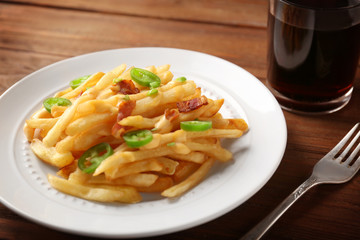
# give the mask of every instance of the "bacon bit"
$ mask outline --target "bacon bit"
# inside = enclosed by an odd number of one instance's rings
[[[124,133],[126,129],[125,128],[125,127],[117,123],[115,123],[112,128],[111,131],[111,133],[115,138],[120,139],[122,134]]]
[[[128,95],[139,93],[140,91],[134,84],[132,80],[123,80],[117,83],[113,86],[112,86],[111,90],[115,92],[120,92],[121,94]]]
[[[164,114],[166,119],[170,121],[171,122],[177,118],[179,117],[179,111],[176,109],[166,109]]]
[[[131,100],[127,101],[122,101],[119,106],[118,112],[117,121],[113,126],[111,132],[114,137],[119,139],[126,129],[128,128],[117,123],[127,117],[131,115],[132,112],[136,105],[136,101],[132,101]]]
[[[136,105],[136,101],[126,100],[128,101],[122,101],[119,106],[118,111],[117,122],[118,122],[127,117],[131,115],[132,112]]]
[[[124,95],[128,94],[127,95],[139,93],[141,91],[137,88],[136,88],[132,80],[123,80],[118,83],[120,87],[120,93],[124,94]]]
[[[204,105],[207,105],[208,103],[207,99],[205,96],[201,96],[201,97],[188,100],[187,101],[177,102],[177,106],[179,110],[179,112],[188,112],[199,108]]]

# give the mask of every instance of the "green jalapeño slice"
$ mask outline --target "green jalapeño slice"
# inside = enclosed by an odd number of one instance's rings
[[[180,122],[180,128],[185,131],[205,131],[212,128],[212,122],[210,121],[199,121],[196,120],[192,121],[188,121]]]
[[[187,81],[186,77],[177,77],[179,78],[175,79],[175,81],[182,82],[183,82]]]
[[[129,147],[136,148],[143,146],[151,142],[153,138],[152,132],[149,130],[135,130],[137,131],[132,131],[127,133],[123,135],[123,137],[126,143]]]
[[[78,87],[92,75],[86,75],[81,77],[80,77],[71,81],[70,84],[69,84],[72,89],[74,89]]]
[[[153,88],[156,86],[160,86],[161,81],[159,77],[155,74],[147,70],[138,68],[135,68],[131,69],[130,73],[132,80],[133,80],[140,85]]]
[[[64,98],[51,97],[53,98],[47,98],[43,103],[44,108],[50,113],[51,113],[51,109],[54,105],[61,106],[69,106],[73,103],[68,99]]]
[[[83,155],[79,158],[78,162],[78,166],[83,172],[88,173],[94,173],[96,169],[100,164],[105,159],[113,154],[113,150],[109,144],[104,142],[99,144],[92,147],[83,153]]]

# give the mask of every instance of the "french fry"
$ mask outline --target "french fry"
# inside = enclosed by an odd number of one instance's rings
[[[192,139],[199,138],[224,138],[222,137],[231,138],[237,138],[243,135],[243,131],[236,129],[210,129],[206,131],[196,132],[187,132],[182,130],[178,130],[173,132],[162,134],[154,134],[153,137],[154,138],[153,142],[145,146],[144,145],[144,149],[148,149],[155,148],[161,145],[178,142],[185,142]]]
[[[26,121],[31,120],[42,119],[42,118],[47,119],[52,119],[52,115],[47,111],[43,108],[41,108],[41,109],[37,111],[32,115],[30,119],[26,120]],[[34,138],[37,138],[33,135],[35,135],[35,129],[39,127],[33,127],[29,126],[27,122],[25,122],[23,129],[24,133],[27,138],[27,139],[30,143]]]
[[[120,76],[126,69],[126,64],[122,64],[118,66],[112,70],[111,71],[115,76],[116,77]]]
[[[224,99],[214,100],[214,105],[209,109],[202,114],[201,117],[211,117],[215,115],[220,109],[222,106],[224,102]]]
[[[145,150],[137,151],[132,151],[116,152],[111,156],[104,160],[100,165],[94,172],[94,176],[98,175],[104,172],[108,169],[115,169],[122,165],[123,164],[147,159],[160,157],[168,155],[173,153],[175,152],[171,149],[165,146],[154,149]]]
[[[33,128],[33,129],[37,128],[47,130],[47,131],[53,127],[58,120],[58,118],[31,118],[27,120],[26,119],[26,123],[29,128]]]
[[[70,136],[72,136],[80,133],[89,129],[95,125],[107,123],[105,122],[114,122],[116,117],[116,115],[112,113],[97,113],[95,114],[91,114],[77,119],[69,124],[65,130],[65,133]]]
[[[58,92],[53,96],[55,97],[62,97],[66,94],[72,91],[73,89],[70,87],[62,91]]]
[[[87,88],[94,86],[104,75],[104,73],[100,72],[98,72],[92,75],[85,81],[79,86],[73,90],[61,96],[63,98],[71,99],[79,96],[84,92],[88,89]]]
[[[199,168],[200,164],[188,161],[178,161],[179,165],[176,168],[176,170],[172,176],[173,179],[175,183],[178,183],[182,181],[193,173]]]
[[[150,118],[144,118],[144,117],[140,115],[135,115],[137,116],[129,116],[125,118],[118,122],[120,125],[125,126],[131,126],[139,129],[144,128],[154,128],[156,123],[159,121],[160,117]]]
[[[47,136],[43,139],[43,144],[44,142],[45,146],[50,147],[54,146],[58,140],[60,136],[67,126],[71,121],[76,111],[77,106],[82,102],[89,99],[91,97],[86,96],[85,97],[81,97],[76,100],[73,104],[66,109],[64,113],[55,124],[53,128],[48,132]]]
[[[197,143],[206,144],[213,145],[220,144],[220,142],[219,138],[192,138],[191,141]]]
[[[163,114],[159,119],[154,126],[156,130],[156,133],[167,133],[171,131],[173,127],[173,126],[172,122],[168,119],[167,118],[165,114]]]
[[[68,136],[63,139],[57,142],[57,144],[55,146],[57,152],[62,153],[70,152],[74,147],[74,143],[76,136]]]
[[[192,132],[186,132],[185,134],[187,139],[200,138],[238,138],[243,135],[244,132],[242,130],[236,129],[216,129],[212,128],[214,129],[209,129],[209,130],[196,133]]]
[[[181,130],[177,130],[179,131],[171,132],[172,133],[159,134],[157,133],[153,134],[153,141],[147,145],[146,145],[141,149],[152,149],[158,147],[162,145],[171,143],[175,144],[177,142],[183,142],[187,141],[185,132]],[[174,147],[173,150],[175,150]]]
[[[110,86],[109,88],[107,88],[101,91],[100,92],[97,97],[97,99],[101,100],[110,98],[111,97],[116,95],[116,94],[112,89]]]
[[[179,163],[178,161],[175,161],[169,158],[165,157],[159,157],[157,159],[163,167],[162,166],[162,170],[160,170],[160,173],[168,175],[173,175],[175,172]]]
[[[114,113],[114,115],[118,111],[116,107],[107,101],[103,100],[95,99],[94,100],[90,100],[82,103],[78,106],[76,115],[75,115],[74,119],[76,119],[80,117],[85,116],[92,113],[102,113],[107,112]]]
[[[201,97],[201,88],[197,87],[195,90],[195,93],[192,95],[186,97],[182,100],[188,100],[196,98]]]
[[[85,131],[79,133],[73,136],[68,135],[63,139],[57,142],[56,147],[57,152],[62,153],[70,151],[70,150],[75,151],[84,151],[100,142],[105,141],[117,143],[122,143],[122,140],[115,140],[110,134],[111,130],[111,126],[105,123],[103,124],[95,125]]]
[[[45,134],[43,129],[36,128],[35,130],[34,128],[34,132],[33,139],[38,139],[42,140],[43,139]]]
[[[36,118],[34,119],[41,118],[52,118],[51,112],[50,114],[46,109],[42,107],[41,109],[34,113],[32,117],[30,118]]]
[[[89,184],[93,184],[114,185],[119,186],[126,185],[136,187],[141,187],[145,188],[150,186],[155,183],[159,176],[155,174],[145,173],[134,173],[136,174],[129,175],[122,177],[114,179],[108,179],[103,175],[96,176],[92,176],[88,179],[85,181]]]
[[[73,195],[73,196],[89,200],[103,202],[112,202],[131,203],[135,203],[140,202],[142,198],[138,192],[134,187],[124,186],[115,186],[95,187],[91,185],[83,185],[76,182],[66,180],[52,175],[48,175],[48,180],[53,187],[58,190],[67,194]]]
[[[196,163],[198,163],[200,164],[204,162],[206,157],[206,155],[202,152],[191,152],[188,154],[179,154],[173,153],[166,155],[173,159],[185,161]]]
[[[213,165],[215,161],[214,159],[208,159],[191,175],[188,178],[181,182],[165,190],[161,193],[162,196],[172,198],[177,197],[183,194],[195,186],[200,183],[200,182],[206,175],[209,171],[210,169]]]
[[[174,102],[169,103],[163,104],[155,108],[151,111],[148,111],[141,114],[144,117],[151,118],[158,117],[162,115],[166,109],[172,109],[177,108],[176,103]]]
[[[177,142],[178,143],[170,144],[167,146],[172,149],[172,151],[176,154],[185,155],[190,153],[191,151],[191,150],[186,144]]]
[[[174,183],[172,178],[170,177],[159,177],[153,184],[148,187],[144,188],[140,187],[136,188],[141,192],[161,192],[165,190],[166,189],[170,188]]]
[[[86,90],[83,95],[87,95],[92,96],[92,99],[96,97],[101,91],[105,89],[112,84],[114,78],[116,78],[116,76],[112,71],[108,72],[100,78],[96,85]]]
[[[145,70],[147,70],[153,73],[157,74],[156,70],[157,72],[157,70],[155,66],[154,65],[150,65],[152,66],[145,67]]]
[[[134,174],[138,173],[155,171],[156,172],[163,170],[163,165],[156,159],[149,159],[145,160],[128,163],[126,163],[118,167],[112,174],[113,175],[108,175],[106,172],[106,176],[110,178],[110,179],[114,179]]]
[[[166,72],[168,72],[170,68],[170,64],[166,64],[156,67],[155,71],[154,73],[158,75],[159,74]]]
[[[70,174],[68,178],[69,182],[71,182],[85,185],[91,177],[92,176],[83,172],[78,168],[76,168],[75,171],[74,171]]]
[[[33,140],[30,146],[32,150],[40,159],[49,164],[60,168],[65,166],[71,163],[74,159],[71,153],[72,152],[60,153],[57,152],[55,147],[47,147],[38,139],[33,139]]]
[[[216,159],[217,160],[224,162],[228,161],[232,159],[232,153],[218,145],[214,145],[204,144],[192,142],[186,142],[185,145],[189,147],[192,151],[199,151],[203,152]]]
[[[73,150],[76,151],[84,151],[95,145],[104,141],[105,135],[110,135],[111,129],[111,125],[105,124],[98,124],[100,125],[96,125],[84,132],[82,132],[74,138],[73,146]],[[114,137],[110,136],[112,140],[113,138]],[[106,138],[107,141],[110,138]]]
[[[71,174],[76,171],[77,171],[77,161],[74,161],[68,165],[65,166],[59,169],[56,174],[61,177],[67,179],[68,179]]]
[[[211,121],[212,123],[212,127],[215,129],[236,129],[240,130],[244,132],[248,130],[248,126],[245,120],[243,119],[232,119],[214,118],[204,118],[200,117],[199,120],[204,121]]]
[[[26,123],[28,122],[25,122],[23,129],[23,131],[29,143],[30,142],[32,141],[34,137],[34,133],[35,129],[31,127]]]
[[[151,110],[161,104],[166,104],[168,103],[180,101],[182,98],[192,94],[195,92],[194,82],[189,80],[187,84],[177,86],[168,90],[169,91],[160,92],[161,90],[159,89],[159,94],[155,97],[151,97],[151,96],[138,100],[135,109],[134,109],[132,114],[135,115],[141,114]]]
[[[61,116],[67,108],[66,106],[59,106],[56,105],[52,106],[51,110],[51,114],[53,118],[56,118]]]
[[[162,84],[166,84],[172,80],[173,76],[173,74],[169,71],[165,71],[163,72],[158,73],[156,74],[160,77],[161,81]]]

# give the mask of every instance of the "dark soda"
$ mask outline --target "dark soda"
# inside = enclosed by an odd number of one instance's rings
[[[342,27],[334,26],[334,29],[324,27],[310,26],[299,26],[302,24],[292,24],[297,21],[288,21],[280,20],[270,13],[268,21],[268,86],[285,97],[280,100],[281,105],[291,104],[292,99],[297,103],[304,102],[304,106],[295,106],[301,111],[306,111],[311,102],[327,102],[340,97],[344,95],[351,90],[355,76],[360,52],[360,24],[347,27]],[[325,14],[322,19],[315,19],[316,22],[321,22],[332,21],[333,19],[327,19]],[[313,111],[326,111],[326,106],[323,110],[314,108]],[[289,103],[284,102],[287,98],[291,99]],[[296,13],[294,15],[288,18],[296,18]]]

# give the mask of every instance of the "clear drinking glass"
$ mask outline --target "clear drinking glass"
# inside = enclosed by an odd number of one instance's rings
[[[282,107],[287,110],[295,112],[318,114],[334,112],[344,107],[351,98],[356,71],[359,63],[360,47],[360,0],[269,0],[268,29],[268,66],[267,85],[273,93]]]

